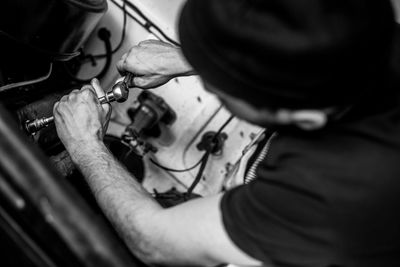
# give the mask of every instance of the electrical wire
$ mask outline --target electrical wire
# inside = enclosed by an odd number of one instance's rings
[[[90,83],[91,79],[95,77],[100,78],[104,77],[111,65],[112,61],[112,47],[110,39],[111,34],[110,33],[106,28],[101,28],[98,33],[99,38],[104,42],[106,53],[106,61],[100,73],[91,78],[87,79],[82,79],[77,77],[73,74],[71,72],[69,69],[67,64],[65,62],[63,65],[65,72],[73,81],[80,83]]]
[[[124,1],[121,7],[115,0],[111,0],[118,8],[122,9],[124,18],[123,19],[123,24],[120,42],[118,44],[111,52],[111,56],[120,50],[124,42],[126,37],[127,19],[128,15],[134,20],[148,31],[153,34],[155,34],[151,30],[152,27],[157,30],[165,40],[177,46],[180,46],[180,44],[171,38],[161,30],[162,29],[153,22],[146,16],[141,12],[139,8],[126,0],[122,0]],[[92,55],[93,54],[88,54],[82,53],[82,62],[92,61],[95,65],[95,60],[104,58],[108,57],[109,53]],[[147,22],[145,24],[141,23],[138,19],[131,15],[127,10],[127,5]],[[74,76],[67,73],[74,81],[84,83],[90,81],[77,78]]]
[[[187,199],[190,199],[192,193],[195,188],[201,180],[210,155],[212,150],[213,150],[213,146],[209,146],[209,148],[205,153],[201,161],[201,165],[195,179],[189,188],[186,194]],[[234,115],[231,115],[227,120],[219,129],[214,136],[211,143],[215,144],[217,140],[217,139],[222,132],[227,126],[235,117]]]
[[[152,34],[157,35],[150,29],[153,28],[167,41],[176,46],[180,46],[180,44],[167,35],[163,30],[150,19],[135,5],[131,2],[127,2],[126,4],[136,13],[146,21],[144,24],[128,12],[127,13],[130,17]],[[114,4],[120,8],[123,8],[115,0],[111,0]]]
[[[112,48],[111,54],[114,54],[119,51],[122,46],[124,42],[126,37],[127,19],[128,14],[127,13],[126,6],[127,0],[123,0],[123,4],[122,7],[117,6],[122,9],[123,13],[123,24],[120,42],[118,44],[113,50]],[[88,54],[90,55],[85,55],[85,58],[98,59],[104,58],[107,57],[107,54],[102,54],[92,55]]]
[[[186,172],[194,169],[200,165],[200,167],[197,173],[195,178],[192,183],[188,188],[188,189],[183,195],[185,201],[190,200],[192,196],[192,194],[194,190],[201,180],[202,178],[210,156],[212,152],[213,148],[213,146],[207,146],[207,149],[204,153],[199,162],[198,162],[193,166],[189,168],[182,170],[178,170],[163,166],[151,158],[150,157],[150,162],[156,166],[166,171],[171,172]],[[231,115],[227,120],[219,129],[215,134],[211,141],[214,145],[217,140],[217,139],[222,132],[227,126],[235,117],[236,116]]]
[[[227,126],[235,117],[234,115],[231,115],[227,120],[220,128],[215,135],[213,139],[214,143],[218,137]]]
[[[168,167],[164,166],[153,159],[151,158],[149,159],[151,163],[158,167],[159,168],[169,172],[181,173],[190,171],[194,169],[200,165],[203,161],[206,156],[207,151],[206,151],[199,161],[194,165],[193,166],[186,169],[175,169]],[[215,135],[212,140],[212,142],[215,142],[217,138],[222,132],[227,125],[231,122],[234,117],[235,116],[230,116],[227,121],[223,124]]]
[[[108,70],[111,64],[112,60],[112,55],[119,51],[122,46],[124,42],[126,37],[127,17],[126,4],[127,0],[123,0],[123,4],[122,9],[124,16],[123,20],[123,24],[120,42],[118,44],[114,49],[112,48],[109,31],[102,27],[99,31],[99,38],[104,41],[106,53],[104,54],[99,54],[95,55],[82,53],[81,62],[92,61],[95,65],[95,60],[98,59],[107,58],[104,66],[98,75],[94,77],[100,78],[104,77]],[[67,75],[74,81],[78,83],[89,83],[92,79],[83,79],[79,78],[72,74],[67,65],[64,63],[64,68]],[[100,31],[108,31],[108,36],[104,36],[100,37]]]
[[[181,173],[190,171],[194,169],[200,165],[203,159],[202,157],[195,165],[186,169],[181,169],[181,170],[169,168],[162,165],[154,160],[155,159],[150,158],[150,162],[161,169],[162,169],[169,172]]]
[[[24,81],[15,83],[8,84],[0,87],[0,93],[3,93],[15,88],[36,84],[42,82],[46,80],[51,76],[53,69],[53,63],[51,62],[49,66],[49,70],[48,70],[47,74],[41,77],[31,80]]]
[[[195,188],[201,180],[211,152],[210,150],[207,150],[202,158],[201,164],[198,172],[195,179],[194,180],[188,189],[186,193],[186,196],[189,200]]]

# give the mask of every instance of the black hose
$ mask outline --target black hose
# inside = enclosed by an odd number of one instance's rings
[[[100,72],[100,73],[93,77],[89,79],[82,79],[77,77],[73,74],[72,74],[67,65],[68,64],[64,64],[64,68],[67,75],[74,81],[78,83],[90,83],[93,78],[97,78],[100,79],[104,77],[108,71],[111,65],[112,61],[112,52],[111,35],[110,31],[105,28],[100,28],[98,32],[98,37],[104,42],[106,53],[105,52],[106,60],[104,66]]]
[[[101,79],[102,78],[105,76],[111,65],[112,59],[112,55],[113,51],[112,50],[111,37],[111,33],[105,28],[101,28],[98,33],[98,37],[104,42],[106,53],[106,61],[104,66],[102,70],[97,76],[97,78]]]
[[[151,33],[154,33],[149,29],[153,28],[159,33],[160,33],[163,38],[167,41],[176,46],[180,46],[180,44],[167,35],[160,27],[151,20],[135,5],[131,2],[127,0],[126,5],[128,6],[136,13],[146,21],[144,24],[128,12],[127,13],[129,16],[148,31]],[[118,4],[115,0],[111,0],[115,5],[122,9],[123,7]]]

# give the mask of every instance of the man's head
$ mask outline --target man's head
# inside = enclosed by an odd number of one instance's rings
[[[365,97],[374,93],[383,76],[387,71],[395,22],[390,0],[232,0],[228,1],[216,0],[188,0],[182,12],[180,23],[180,33],[183,52],[192,65],[220,98],[229,102],[239,100],[259,111],[267,110],[276,115],[278,110],[299,111],[329,111],[333,107],[341,107],[355,104]],[[261,124],[257,119],[252,121]]]

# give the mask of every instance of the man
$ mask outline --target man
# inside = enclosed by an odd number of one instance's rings
[[[393,10],[387,0],[189,0],[183,9],[180,21],[180,32],[184,61],[178,48],[155,41],[145,41],[124,56],[118,66],[120,72],[133,72],[140,76],[134,82],[141,87],[155,87],[178,75],[192,75],[190,64],[203,79],[207,89],[216,94],[231,112],[241,118],[262,126],[277,127],[279,134],[272,144],[269,155],[259,168],[257,180],[216,196],[193,200],[169,209],[162,209],[122,166],[112,156],[102,142],[104,119],[109,107],[100,105],[96,98],[104,94],[96,80],[92,84],[97,94],[88,89],[73,92],[55,105],[54,112],[57,131],[76,165],[80,168],[103,210],[135,255],[146,262],[156,264],[213,266],[223,263],[251,266],[400,266],[400,125],[400,108],[389,64],[394,28]]]

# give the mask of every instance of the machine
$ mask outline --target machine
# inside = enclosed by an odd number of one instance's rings
[[[235,185],[234,176],[250,151],[262,136],[263,130],[235,119],[224,109],[216,98],[204,91],[196,78],[178,79],[155,91],[143,91],[133,88],[129,81],[132,77],[121,78],[113,66],[131,43],[150,38],[156,38],[178,45],[173,25],[176,21],[178,11],[184,0],[163,1],[113,0],[3,0],[0,5],[0,228],[1,266],[146,266],[133,257],[101,212],[79,172],[75,168],[57,136],[52,120],[52,106],[65,94],[88,83],[91,77],[97,77],[105,88],[109,88],[107,96],[100,101],[113,102],[114,112],[105,141],[111,151],[154,196],[166,207],[197,197],[218,192]]]
[[[41,127],[36,119],[51,116],[53,104],[63,95],[83,84],[72,78],[79,68],[78,60],[84,56],[80,50],[106,11],[108,5],[105,0],[34,0],[30,1],[16,0],[4,0],[0,5],[0,100],[1,104],[0,121],[0,246],[2,253],[1,266],[143,266],[131,254],[95,206],[79,190],[82,186],[73,185],[67,178],[75,172],[51,125],[41,132],[33,131],[35,127]],[[109,48],[109,32],[105,28],[97,34]],[[117,91],[117,100],[127,99],[127,95],[120,96]],[[105,101],[112,101],[114,89]]]

